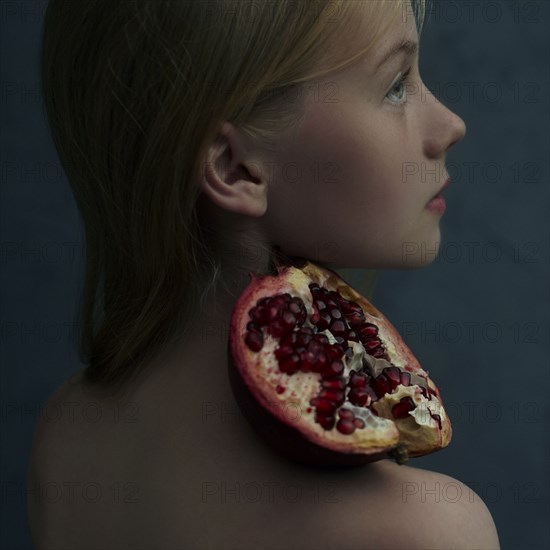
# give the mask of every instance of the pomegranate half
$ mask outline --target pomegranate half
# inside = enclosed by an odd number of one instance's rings
[[[420,365],[397,331],[384,315],[333,271],[307,260],[284,264],[278,261],[275,275],[261,276],[250,273],[250,283],[238,299],[232,312],[228,346],[230,384],[241,411],[260,436],[278,452],[291,459],[307,465],[322,466],[359,465],[390,457],[400,464],[413,457],[429,454],[448,446],[452,436],[450,420],[445,412],[439,390]]]

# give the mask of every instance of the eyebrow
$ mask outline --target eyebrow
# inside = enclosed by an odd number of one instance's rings
[[[418,51],[419,46],[417,42],[413,42],[408,40],[404,40],[391,47],[389,51],[384,55],[377,65],[375,69],[375,73],[379,71],[381,67],[390,61],[394,57],[402,52],[405,52],[407,56],[411,56],[415,55]]]

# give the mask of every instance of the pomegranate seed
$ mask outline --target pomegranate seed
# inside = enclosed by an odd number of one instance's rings
[[[344,366],[341,360],[335,360],[330,362],[328,366],[325,369],[322,374],[324,378],[330,378],[341,375],[344,369]]]
[[[316,364],[317,357],[315,354],[308,351],[307,351],[301,355],[302,361],[301,370],[304,372],[309,372],[314,370],[315,362]]]
[[[365,323],[360,329],[360,333],[363,338],[369,338],[377,335],[378,333],[378,327],[375,325],[371,323]]]
[[[269,297],[260,298],[262,299],[258,300],[256,305],[259,306],[267,305],[271,300],[272,298],[268,296]]]
[[[296,300],[300,300],[295,298],[289,303],[288,310],[294,314],[299,314],[302,310],[302,304]]]
[[[345,435],[349,435],[353,433],[354,432],[356,428],[354,422],[350,420],[344,419],[340,419],[337,424],[336,427],[339,432]]]
[[[360,305],[355,302],[346,299],[340,296],[339,303],[340,307],[344,313],[353,313],[364,314],[362,309]]]
[[[324,334],[315,334],[315,336],[313,337],[315,341],[323,345],[323,346],[329,343],[329,341],[328,337]]]
[[[392,407],[392,415],[396,418],[405,418],[408,416],[408,412],[413,410],[416,407],[411,397],[408,396],[401,399],[397,404]]]
[[[339,417],[344,419],[353,420],[354,418],[354,412],[348,409],[343,408],[338,411],[338,413]]]
[[[388,379],[390,383],[392,392],[400,383],[400,376],[401,372],[399,368],[395,366],[391,366],[393,367],[388,367],[384,368],[382,372],[383,372]]]
[[[336,404],[329,400],[320,397],[316,397],[310,400],[310,404],[315,407],[318,413],[325,414],[333,414],[336,408]]]
[[[245,342],[249,348],[253,351],[257,352],[261,350],[263,346],[264,342],[263,335],[260,331],[249,331],[245,338]]]
[[[293,353],[293,354],[287,357],[283,358],[279,365],[279,369],[283,372],[287,374],[294,374],[299,370],[301,362],[300,358],[297,354]]]
[[[249,315],[252,320],[257,322],[258,323],[263,324],[262,318],[264,309],[262,306],[252,308],[249,312]]]
[[[341,319],[342,317],[342,312],[337,308],[333,308],[330,313],[333,319]]]
[[[363,312],[352,311],[348,313],[344,313],[344,317],[350,326],[356,328],[360,328],[364,324],[365,320],[365,316]]]
[[[381,343],[379,339],[378,338],[373,340],[363,342],[363,345],[367,352],[369,352],[369,350],[373,350],[379,347]]]
[[[278,394],[282,394],[286,389],[284,386],[278,385],[276,387],[276,391]]]
[[[379,376],[372,380],[371,380],[370,384],[379,398],[383,397],[387,393],[391,393],[391,387],[388,379],[381,373]]]
[[[282,315],[282,321],[289,326],[294,328],[296,326],[297,320],[296,316],[291,312],[289,311],[284,311]]]
[[[335,416],[317,415],[316,418],[316,422],[320,424],[325,430],[329,430],[333,428],[335,424]]]
[[[367,378],[364,374],[356,373],[353,369],[350,373],[349,381],[349,385],[355,388],[363,388],[366,386],[367,382]]]
[[[359,418],[355,418],[353,421],[355,425],[356,428],[360,428],[360,429],[365,427],[365,424],[363,420]]]
[[[339,336],[335,336],[335,340],[337,344],[343,348],[343,345],[346,344],[346,340],[343,337]],[[342,348],[342,352],[343,354],[343,350]]]
[[[296,339],[296,344],[299,346],[307,347],[312,339],[312,335],[306,334],[298,333]]]
[[[323,389],[320,393],[318,397],[323,399],[327,399],[332,402],[337,403],[338,405],[342,404],[345,400],[345,396],[344,391],[340,390]]]
[[[330,345],[325,348],[324,351],[328,358],[333,359],[339,359],[343,356],[343,351],[341,347],[337,345]]]
[[[279,361],[285,357],[294,353],[294,349],[293,347],[288,345],[283,345],[285,346],[281,346],[275,350],[274,354],[275,356]]]
[[[286,305],[286,303],[289,298],[285,298],[284,295],[278,295],[274,297],[273,298],[270,305],[275,307],[280,308],[285,305]]]
[[[364,390],[371,398],[373,402],[378,400],[379,398],[375,391],[374,390],[371,386],[367,384],[367,385],[364,389]]]
[[[284,335],[288,334],[292,329],[293,327],[286,324],[278,319],[273,324],[269,325],[269,331],[272,336],[276,338],[280,338]]]
[[[320,300],[316,300],[315,303],[317,307],[317,308],[320,312],[326,310],[327,308],[327,307],[324,301]]]
[[[327,364],[328,360],[325,354],[324,353],[320,353],[317,357],[312,369],[313,371],[318,373],[322,372],[325,368]]]
[[[315,339],[312,339],[309,343],[307,349],[310,352],[314,354],[318,354],[324,350],[324,345],[319,342]]]
[[[368,351],[369,354],[376,358],[380,358],[385,357],[387,358],[383,347],[379,347],[372,351]]]
[[[345,388],[345,382],[343,378],[335,378],[337,379],[322,380],[321,384],[323,388],[329,389],[333,389],[342,390]]]
[[[405,386],[409,386],[411,381],[411,376],[409,372],[401,372],[400,377],[400,381],[401,385]]]
[[[329,326],[327,322],[323,317],[319,316],[318,316],[315,321],[313,315],[311,318],[311,322],[316,325],[317,328],[319,332],[326,330]]]
[[[358,336],[354,330],[351,330],[348,334],[347,338],[349,339],[347,340],[358,342],[360,341]]]
[[[335,337],[338,336],[344,336],[348,332],[345,323],[341,320],[334,320],[330,326],[330,331],[333,333]]]
[[[297,343],[298,343],[298,334],[295,332],[291,332],[287,334],[280,340],[280,345],[287,345],[291,346]]]
[[[359,406],[368,406],[369,400],[370,400],[370,396],[364,389],[360,388],[354,389],[349,392],[347,397],[350,402],[354,405]]]

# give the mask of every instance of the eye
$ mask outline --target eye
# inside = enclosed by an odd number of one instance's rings
[[[392,96],[398,99],[390,99],[390,102],[398,105],[406,103],[406,90],[404,85],[407,81],[411,71],[411,68],[409,68],[402,77],[401,77],[393,84],[391,89],[386,96],[388,99]]]

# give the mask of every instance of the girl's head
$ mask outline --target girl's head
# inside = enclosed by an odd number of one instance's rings
[[[45,19],[42,66],[44,99],[52,134],[84,223],[87,251],[86,273],[81,308],[81,357],[87,365],[87,380],[107,386],[126,381],[156,356],[174,338],[185,338],[210,290],[221,289],[234,300],[248,282],[248,272],[269,272],[275,246],[288,255],[306,257],[323,264],[345,268],[416,267],[427,263],[420,249],[437,246],[439,238],[438,216],[423,207],[447,179],[444,166],[447,149],[464,135],[464,124],[423,89],[416,56],[397,56],[375,70],[387,49],[403,39],[416,44],[424,16],[424,0],[253,0],[96,0],[92,2],[50,0]],[[408,71],[405,84],[397,77]]]

